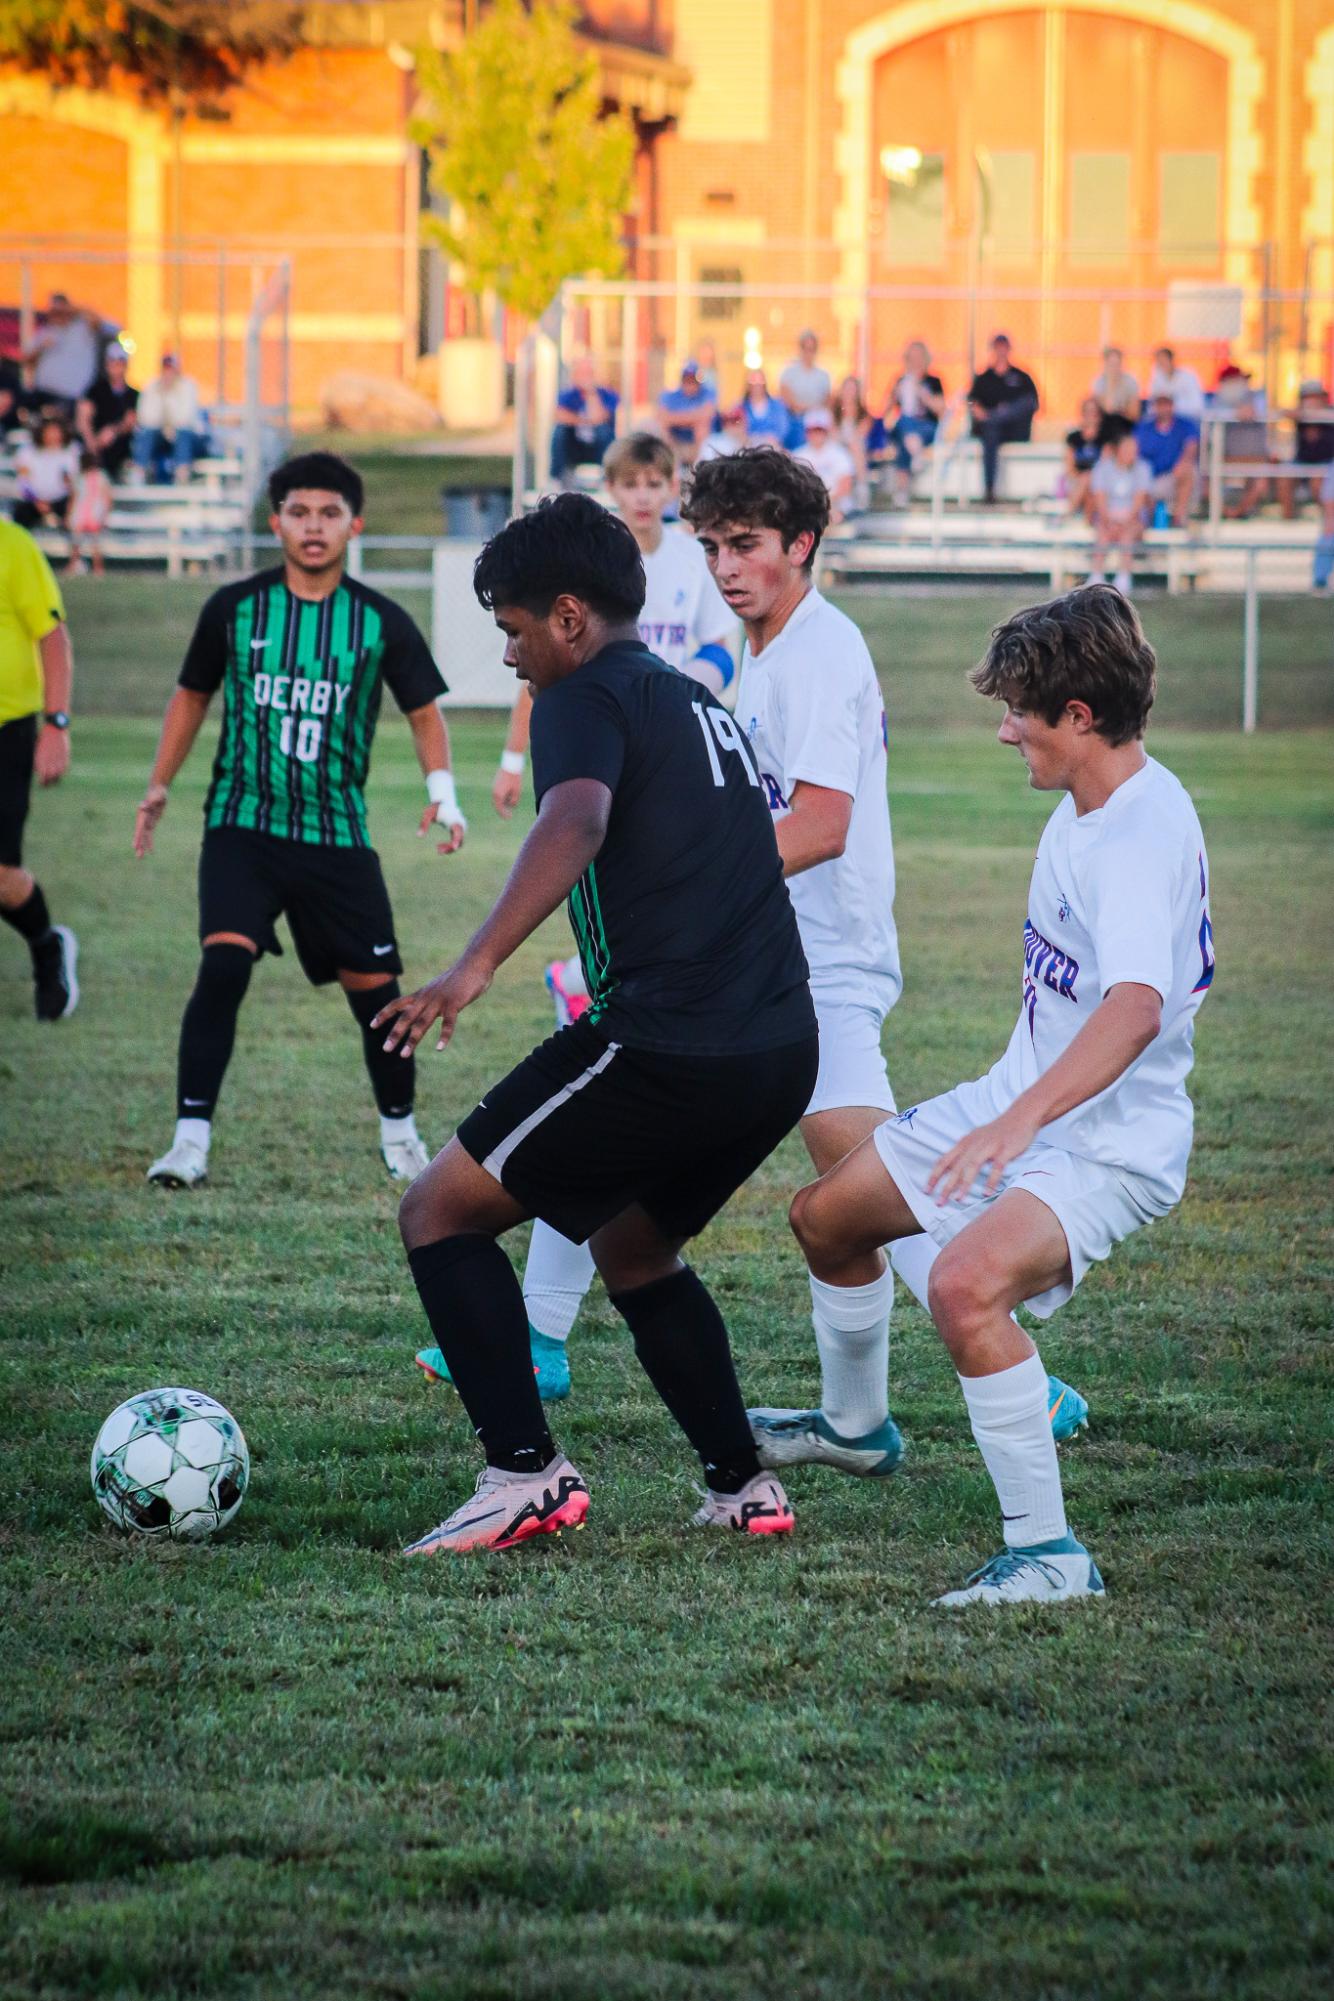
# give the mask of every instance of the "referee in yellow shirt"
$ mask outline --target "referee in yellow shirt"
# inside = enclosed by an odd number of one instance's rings
[[[0,518],[0,916],[26,940],[32,956],[37,1018],[54,1022],[69,1015],[78,1003],[77,940],[69,927],[52,924],[42,888],[22,865],[22,840],[34,772],[43,787],[58,782],[69,768],[69,707],[72,679],[72,652],[61,594],[48,563],[28,531]]]

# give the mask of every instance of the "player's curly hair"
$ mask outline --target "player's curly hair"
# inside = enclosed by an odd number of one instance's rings
[[[814,537],[806,568],[810,568],[830,518],[830,498],[822,480],[810,465],[768,445],[746,448],[730,456],[706,460],[694,467],[681,509],[682,518],[698,533],[724,524],[776,528],[786,550],[805,531]]]
[[[569,493],[541,500],[531,512],[513,519],[486,544],[474,565],[473,588],[480,603],[489,610],[513,606],[545,617],[558,595],[573,595],[610,622],[637,620],[646,596],[646,578],[638,545],[626,524],[589,496]]]
[[[987,653],[971,672],[971,684],[983,695],[1037,714],[1054,727],[1071,700],[1084,701],[1092,711],[1096,730],[1111,746],[1121,745],[1143,736],[1156,691],[1156,656],[1132,604],[1113,586],[1095,583],[1021,611],[993,630]]]

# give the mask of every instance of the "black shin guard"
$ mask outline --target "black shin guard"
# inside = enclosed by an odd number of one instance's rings
[[[253,971],[254,954],[245,946],[229,943],[215,943],[204,946],[197,981],[182,1018],[178,1057],[178,1117],[211,1120],[233,1046],[237,1017]]]
[[[22,936],[34,951],[51,931],[49,911],[40,885],[35,883],[26,901],[15,908],[0,908],[0,916]]]
[[[380,1009],[399,996],[401,990],[397,980],[393,979],[372,989],[345,990],[347,1002],[362,1032],[364,1059],[378,1110],[382,1116],[400,1118],[412,1113],[415,1093],[415,1057],[404,1058],[396,1051],[388,1055],[383,1047],[387,1030],[372,1031],[369,1025]]]
[[[707,1484],[714,1492],[735,1493],[761,1470],[733,1365],[725,1326],[711,1295],[689,1267],[651,1284],[612,1296],[611,1303],[630,1326],[638,1359],[661,1398],[703,1462]]]
[[[548,1430],[533,1371],[527,1316],[519,1281],[505,1252],[492,1237],[477,1232],[444,1238],[410,1251],[407,1258],[431,1329],[449,1367],[451,1378],[492,1466],[522,1473],[541,1471],[557,1453]]]

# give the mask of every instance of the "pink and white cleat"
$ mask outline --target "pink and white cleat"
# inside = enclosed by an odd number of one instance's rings
[[[564,1527],[582,1528],[589,1508],[589,1493],[581,1477],[565,1456],[558,1454],[543,1471],[530,1476],[488,1466],[480,1474],[474,1495],[443,1522],[405,1550],[404,1555],[455,1554],[481,1549],[509,1549],[537,1535],[559,1535]]]
[[[735,1494],[722,1494],[707,1489],[703,1504],[691,1518],[690,1526],[696,1528],[719,1527],[753,1535],[790,1534],[795,1527],[795,1514],[780,1483],[771,1473],[761,1472]]]
[[[577,958],[566,961],[554,961],[548,964],[545,973],[545,983],[554,1000],[558,1028],[562,1028],[581,1018],[589,1009],[591,1002]]]

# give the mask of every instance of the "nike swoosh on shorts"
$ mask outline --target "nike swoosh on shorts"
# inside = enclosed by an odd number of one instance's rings
[[[388,944],[382,945],[377,945],[372,948],[375,955],[380,956],[393,951],[394,947],[392,941]]]

